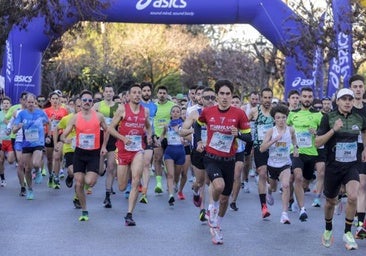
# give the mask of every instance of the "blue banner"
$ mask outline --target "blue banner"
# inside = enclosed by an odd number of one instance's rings
[[[336,94],[337,90],[343,87],[349,87],[349,79],[352,74],[353,70],[352,49],[352,20],[351,22],[352,12],[350,0],[333,0],[332,3],[333,15],[335,31],[335,37],[333,43],[336,49],[336,56],[330,60],[328,75],[327,94],[330,97]]]

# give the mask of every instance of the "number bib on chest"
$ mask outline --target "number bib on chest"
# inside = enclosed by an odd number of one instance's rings
[[[336,145],[335,160],[339,162],[352,162],[357,160],[357,143],[355,142],[351,142],[353,143],[337,143]]]
[[[55,131],[59,122],[59,120],[52,120],[51,123],[51,131]]]
[[[270,150],[269,157],[273,162],[278,163],[287,162],[288,159],[290,154],[290,147],[286,145],[286,142],[276,142],[274,147],[273,150]]]
[[[257,133],[258,139],[259,141],[263,141],[268,130],[274,126],[271,124],[264,124],[262,125],[257,125]]]
[[[128,138],[131,142],[131,143],[127,145],[125,143],[125,150],[130,151],[138,151],[142,150],[142,137],[139,135],[127,135],[126,138]]]
[[[167,136],[168,145],[181,145],[182,143],[181,139],[178,133],[172,130],[171,130],[167,132],[168,138]]]
[[[93,134],[81,134],[83,133],[79,134],[79,147],[83,149],[94,149],[95,147],[95,135]]]
[[[305,148],[312,147],[312,135],[307,131],[303,131],[305,132],[300,132],[296,133],[297,143],[300,148]]]
[[[209,145],[212,148],[218,151],[229,153],[234,139],[234,136],[232,135],[223,134],[219,132],[214,132]]]
[[[31,129],[26,129],[24,132],[25,140],[29,142],[36,142],[40,140],[39,138],[39,134],[38,129],[34,128],[29,128]]]

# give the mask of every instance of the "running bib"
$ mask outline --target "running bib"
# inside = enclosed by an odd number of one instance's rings
[[[181,145],[182,143],[181,139],[178,133],[173,130],[171,130],[167,132],[167,137],[168,145]]]
[[[223,134],[219,132],[214,132],[209,145],[212,148],[218,151],[229,153],[231,149],[232,144],[234,139],[234,137],[233,135]]]
[[[357,160],[357,142],[351,142],[349,143],[337,143],[336,145],[335,160],[339,162],[343,162],[347,163],[348,162],[352,162]]]
[[[29,142],[38,142],[40,141],[39,136],[38,129],[36,128],[29,128],[31,129],[26,129],[24,132],[25,140]]]
[[[237,149],[237,153],[243,152],[245,149],[245,147],[246,143],[240,139],[236,139],[238,147]]]
[[[207,130],[206,129],[202,129],[201,132],[201,140],[204,146],[206,146],[207,142]]]
[[[126,135],[126,139],[127,137],[131,142],[131,143],[127,145],[125,143],[125,150],[129,151],[133,151],[133,152],[142,150],[142,137],[139,135]]]
[[[269,158],[275,163],[287,163],[289,158],[290,152],[290,147],[285,143],[287,142],[276,142],[274,146],[269,152]]]
[[[80,133],[79,136],[79,147],[83,149],[94,149],[95,147],[95,135],[93,134],[86,134]]]
[[[55,131],[59,122],[59,120],[52,120],[51,123],[51,131]]]
[[[302,132],[298,132],[296,133],[297,143],[300,148],[305,148],[312,147],[312,136],[309,131],[304,131]]]
[[[112,118],[108,117],[105,117],[105,121],[108,127],[111,123],[112,121]]]
[[[274,126],[271,124],[264,124],[262,125],[257,125],[257,132],[258,140],[263,141],[268,130]]]

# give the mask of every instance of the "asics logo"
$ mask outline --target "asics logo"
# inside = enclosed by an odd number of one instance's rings
[[[143,10],[152,4],[154,8],[184,8],[188,5],[187,4],[185,0],[139,0],[136,5],[136,9],[139,10]]]

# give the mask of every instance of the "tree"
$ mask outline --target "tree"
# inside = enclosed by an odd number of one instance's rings
[[[105,8],[109,5],[108,1],[90,0],[69,0],[65,1],[59,0],[46,1],[42,0],[0,0],[0,59],[3,59],[4,50],[5,50],[6,41],[11,30],[15,26],[19,26],[20,29],[26,29],[29,22],[34,18],[40,16],[44,16],[47,26],[44,28],[45,32],[54,38],[55,35],[61,35],[64,31],[64,27],[62,23],[64,17],[72,18],[73,17],[80,17],[80,19],[92,19],[100,10]],[[64,8],[65,4],[76,7],[74,8]],[[0,62],[0,67],[2,67],[2,62]]]

